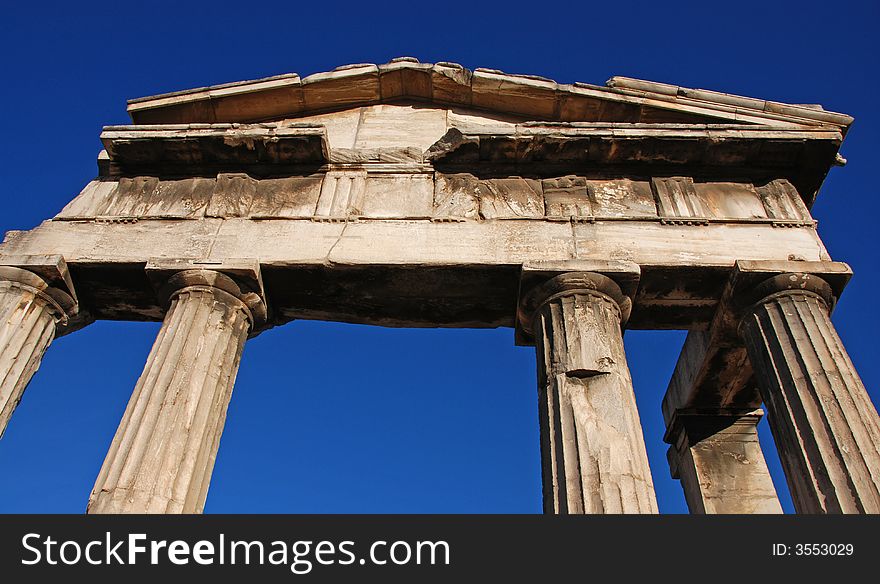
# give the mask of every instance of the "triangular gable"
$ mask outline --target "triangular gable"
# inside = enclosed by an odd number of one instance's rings
[[[604,87],[579,83],[563,84],[537,76],[508,74],[492,69],[467,70],[459,64],[444,62],[429,65],[405,56],[383,65],[355,64],[304,77],[292,74],[201,88],[131,100],[128,105],[129,113],[135,124],[243,123],[280,120],[376,104],[417,102],[479,110],[517,117],[524,121],[677,124],[716,124],[723,123],[761,125],[779,128],[833,127],[845,132],[852,120],[851,116],[825,111],[818,106],[794,105],[614,76]]]

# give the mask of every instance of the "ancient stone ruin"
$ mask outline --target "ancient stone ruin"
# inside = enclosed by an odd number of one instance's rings
[[[781,513],[755,431],[764,403],[796,507],[802,513],[880,513],[880,420],[828,316],[852,273],[847,265],[830,259],[809,210],[830,167],[845,163],[837,152],[853,118],[811,105],[793,105],[619,77],[602,86],[558,84],[548,79],[402,58],[380,66],[359,63],[303,78],[293,74],[132,100],[127,106],[134,125],[104,127],[97,176],[58,215],[29,231],[8,232],[0,248],[0,432],[6,425],[51,340],[101,319],[163,321],[90,498],[88,513],[201,513],[243,347],[248,338],[297,318],[404,327],[514,327],[516,343],[536,346],[545,511],[549,513],[655,513],[657,506],[622,338],[623,328],[690,330],[663,403],[670,464],[694,513]]]

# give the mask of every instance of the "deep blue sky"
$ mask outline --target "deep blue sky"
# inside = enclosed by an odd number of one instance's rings
[[[55,213],[95,175],[101,125],[128,123],[126,98],[289,72],[305,75],[353,62],[384,62],[401,55],[545,76],[564,82],[601,83],[616,74],[793,103],[819,103],[857,118],[841,152],[850,164],[832,170],[813,211],[833,258],[851,263],[856,274],[833,318],[875,402],[880,402],[876,296],[880,279],[876,251],[880,205],[877,186],[878,2],[705,2],[690,3],[656,2],[498,3],[485,2],[405,3],[247,3],[123,2],[7,3],[0,21],[3,133],[0,143],[0,231],[31,228]],[[514,346],[512,330],[399,330],[301,321],[270,331],[247,343],[206,507],[206,512],[541,512],[534,350]],[[53,343],[0,444],[0,512],[81,512],[159,325],[101,322]],[[626,341],[661,511],[686,512],[680,485],[668,477],[659,404],[685,334],[628,331]],[[761,435],[784,506],[792,509],[765,422]]]

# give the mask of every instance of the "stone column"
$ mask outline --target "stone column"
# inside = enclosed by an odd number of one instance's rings
[[[43,278],[31,271],[17,267],[0,266],[0,438],[3,433],[30,380],[39,367],[43,355],[55,336],[57,327],[65,325],[69,318],[76,310],[76,303],[73,297],[59,288],[53,287]]]
[[[216,271],[196,269],[177,272],[164,286],[171,305],[120,424],[89,500],[88,513],[200,513],[203,509],[225,419],[244,344],[255,323],[255,314],[265,310],[258,293],[244,293],[231,278]]]
[[[671,444],[667,454],[673,478],[680,479],[690,512],[696,514],[778,514],[782,511],[758,438],[756,425],[764,414],[759,408],[750,412],[727,411],[692,411],[682,410],[676,413],[665,440]]]
[[[833,303],[831,286],[819,276],[801,273],[787,273],[770,278],[757,286],[751,297],[759,300],[746,311],[740,327],[768,412],[768,416],[796,509],[801,513],[880,513],[880,419],[831,322],[829,314]]]
[[[612,279],[596,273],[578,272],[555,276],[533,292],[530,304],[537,307],[530,325],[535,339],[539,380],[539,408],[542,450],[545,512],[558,514],[657,513],[657,506],[630,375],[625,357],[621,327],[629,313],[631,302]]]

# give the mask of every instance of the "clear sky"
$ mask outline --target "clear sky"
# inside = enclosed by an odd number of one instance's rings
[[[878,2],[557,2],[299,3],[154,2],[8,2],[0,19],[3,133],[0,143],[0,231],[31,228],[53,215],[95,175],[101,125],[127,124],[126,98],[291,72],[308,74],[356,62],[382,63],[401,55],[549,77],[561,82],[601,83],[614,74],[794,103],[818,103],[857,118],[841,150],[849,165],[831,171],[813,211],[832,257],[851,264],[856,273],[833,318],[875,403],[879,402],[877,221],[880,211],[877,183]],[[266,332],[247,344],[231,404],[205,512],[474,512],[537,513],[541,508],[534,349],[514,346],[512,330],[405,330],[300,321]],[[158,323],[99,322],[53,343],[0,443],[0,512],[81,512],[158,328]],[[627,331],[626,343],[661,512],[687,512],[680,486],[669,477],[659,406],[685,333]],[[762,442],[785,508],[792,508],[765,421],[761,423]]]

